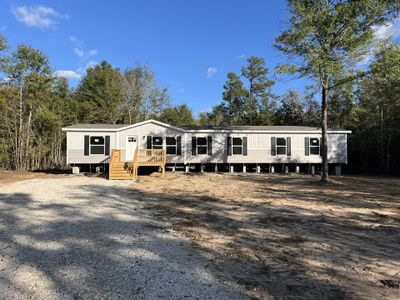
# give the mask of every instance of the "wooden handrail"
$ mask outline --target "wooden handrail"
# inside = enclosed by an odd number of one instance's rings
[[[165,165],[166,161],[166,151],[163,149],[137,149],[135,152],[133,163],[144,163],[154,164],[156,163]]]
[[[120,161],[120,156],[118,160],[118,161],[116,159],[117,154],[121,155],[120,154],[120,150],[118,149],[112,149],[111,155],[110,164],[117,162],[118,162]]]

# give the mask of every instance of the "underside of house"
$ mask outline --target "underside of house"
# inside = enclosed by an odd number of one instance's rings
[[[304,172],[313,173],[317,172],[322,161],[321,152],[321,129],[316,127],[292,126],[174,126],[153,120],[150,120],[130,125],[122,124],[81,124],[69,126],[62,129],[67,135],[66,155],[68,165],[91,169],[101,167],[109,171],[110,179],[123,179],[137,176],[138,170],[153,167],[159,168],[164,172],[166,168],[175,170],[180,168],[186,172],[190,170],[228,172]],[[332,169],[336,174],[340,174],[340,166],[347,163],[347,135],[352,132],[345,130],[328,130],[328,161]]]

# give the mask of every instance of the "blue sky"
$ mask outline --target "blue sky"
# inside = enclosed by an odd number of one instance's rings
[[[6,37],[12,50],[17,43],[25,43],[42,50],[49,58],[54,71],[61,75],[68,76],[72,86],[76,86],[87,67],[104,59],[123,70],[137,62],[148,64],[156,73],[159,83],[170,90],[172,104],[187,103],[197,113],[204,111],[221,101],[222,87],[228,71],[239,72],[247,57],[254,55],[264,57],[273,77],[273,68],[285,58],[272,47],[274,38],[286,27],[288,16],[285,1],[250,0],[246,1],[233,0],[203,1],[172,0],[108,1],[23,1],[3,0],[0,4],[0,30]],[[273,91],[281,95],[290,87],[302,92],[307,84],[307,80],[292,80],[278,77]],[[400,35],[400,27],[397,23],[382,34],[389,30],[393,35]]]

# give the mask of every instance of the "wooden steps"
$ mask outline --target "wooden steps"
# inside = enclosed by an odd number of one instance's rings
[[[114,149],[112,151],[109,167],[109,174],[108,178],[111,180],[122,180],[133,179],[132,164],[126,163],[120,161],[120,150]]]
[[[162,172],[163,176],[165,174],[166,154],[165,149],[137,149],[133,158],[133,162],[121,162],[121,151],[117,149],[113,149],[112,152],[109,165],[109,174],[108,178],[111,180],[121,180],[132,179],[137,178],[138,174],[138,168],[141,166],[157,166],[161,167]]]

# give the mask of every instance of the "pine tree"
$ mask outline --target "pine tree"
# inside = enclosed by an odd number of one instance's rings
[[[122,87],[123,82],[121,73],[119,69],[114,67],[106,61],[102,61],[101,63],[88,69],[86,74],[83,78],[78,87],[76,93],[76,97],[80,104],[81,114],[81,122],[98,123],[109,123],[113,124],[118,122],[121,119]]]
[[[230,125],[243,125],[243,116],[242,118],[245,102],[245,98],[248,93],[244,87],[242,82],[239,76],[232,72],[227,73],[227,78],[228,78],[223,87],[224,89],[222,97],[223,97],[223,103],[224,119],[223,123]]]
[[[272,95],[271,88],[275,82],[267,78],[268,70],[266,67],[264,59],[259,57],[252,56],[247,59],[247,66],[242,68],[242,76],[248,80],[248,93],[244,103],[244,122],[248,125],[256,125],[262,123],[269,123],[271,120],[261,120],[259,111],[263,109],[265,117],[265,110],[269,110],[269,102]]]
[[[281,66],[280,71],[300,74],[300,76],[311,76],[319,83],[321,90],[322,118],[321,122],[322,132],[322,181],[328,181],[328,136],[327,132],[328,122],[328,106],[329,92],[337,86],[348,82],[359,76],[353,72],[351,67],[358,61],[364,58],[365,51],[373,37],[373,26],[381,25],[397,16],[400,8],[398,0],[384,0],[344,1],[340,0],[326,1],[316,1],[288,0],[289,9],[291,14],[289,28],[276,38],[276,47],[291,59],[291,63]],[[334,81],[339,77],[341,81]]]

